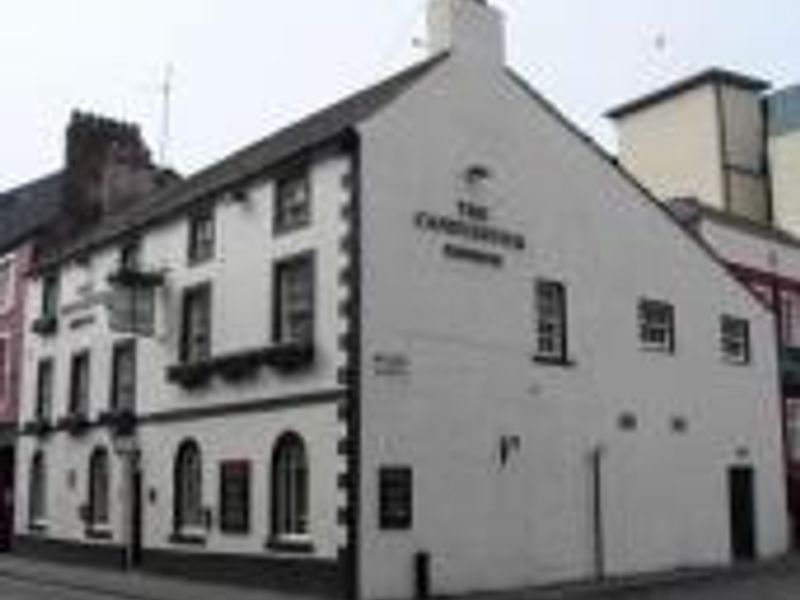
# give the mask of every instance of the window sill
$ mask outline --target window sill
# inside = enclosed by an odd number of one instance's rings
[[[206,534],[201,532],[192,530],[192,531],[175,532],[169,536],[168,541],[173,544],[179,545],[198,546],[206,546],[207,538]]]
[[[743,360],[729,357],[725,357],[723,356],[721,360],[723,364],[734,367],[745,367],[750,365],[751,361],[748,359]]]
[[[565,368],[571,368],[576,366],[576,362],[572,359],[568,357],[564,357],[540,355],[534,355],[532,359],[534,363],[544,366],[560,367]]]
[[[651,346],[645,345],[640,345],[640,351],[650,354],[658,354],[671,356],[676,354],[675,349],[671,347]]]
[[[270,536],[265,543],[265,549],[280,553],[293,554],[312,554],[314,551],[314,546],[310,537],[300,536],[286,537],[274,536]]]
[[[273,237],[277,238],[291,234],[311,227],[311,219],[308,219],[301,222],[285,224],[274,224],[273,229]]]
[[[39,520],[29,523],[28,529],[31,533],[36,534],[43,534],[47,532],[48,528],[48,522],[43,520]]]

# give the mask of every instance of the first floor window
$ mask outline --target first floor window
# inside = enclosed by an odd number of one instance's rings
[[[784,290],[781,294],[781,312],[780,316],[782,341],[784,345],[791,347],[796,347],[800,346],[800,293],[793,290]]]
[[[54,318],[57,316],[59,297],[59,279],[57,273],[50,273],[43,277],[41,283],[41,316],[47,318]]]
[[[311,221],[311,188],[307,168],[300,168],[278,179],[276,183],[274,214],[274,233],[283,233],[307,226]]]
[[[11,255],[0,257],[0,314],[4,313],[11,309],[14,301],[14,287],[15,285],[13,267],[13,259]]]
[[[380,468],[378,485],[379,489],[379,520],[380,528],[386,530],[404,530],[412,528],[413,518],[413,491],[412,468],[405,466],[389,466]]]
[[[69,413],[74,414],[87,415],[89,407],[90,377],[90,355],[88,351],[84,351],[72,356],[70,387],[69,408]]]
[[[788,421],[787,426],[788,430],[789,446],[791,459],[795,462],[800,462],[800,399],[788,400]]]
[[[537,357],[555,360],[567,360],[567,333],[566,290],[562,283],[554,281],[538,280],[535,287],[536,301],[536,317]]]
[[[674,310],[672,305],[667,302],[643,299],[639,304],[639,332],[640,340],[644,349],[670,353],[674,353],[675,345]]]
[[[89,465],[88,502],[88,520],[90,525],[108,525],[109,519],[110,475],[109,456],[107,450],[98,447],[91,455]]]
[[[275,268],[274,297],[275,323],[275,340],[279,342],[303,342],[313,340],[314,318],[314,263],[312,254],[305,254],[278,263]]]
[[[747,320],[726,315],[722,315],[720,322],[720,347],[723,358],[728,362],[736,364],[747,364],[750,360],[750,345],[749,324]]]
[[[0,335],[0,403],[4,403],[10,399],[11,389],[11,362],[10,341],[9,337]]]
[[[112,352],[112,371],[111,410],[116,411],[133,411],[135,407],[136,391],[136,347],[133,339],[115,345]]]
[[[175,528],[178,533],[184,532],[188,529],[199,529],[205,526],[202,498],[202,459],[200,449],[197,443],[192,440],[187,440],[181,444],[176,455],[174,476]]]
[[[47,515],[46,488],[46,465],[43,451],[37,451],[31,460],[29,490],[29,519],[31,524],[35,525],[45,520]]]
[[[37,371],[36,406],[36,418],[41,421],[46,421],[50,419],[52,414],[53,382],[54,382],[54,364],[51,358],[39,360]]]
[[[309,502],[308,469],[304,441],[296,433],[286,433],[279,438],[273,451],[272,466],[272,533],[276,539],[303,536],[308,533],[308,510]]]
[[[211,259],[214,255],[215,235],[215,226],[213,213],[210,209],[194,214],[189,221],[188,256],[190,264],[194,264],[204,262]]]
[[[190,288],[184,291],[183,304],[181,348],[181,361],[190,363],[207,359],[211,353],[211,288],[209,284],[204,284],[199,286]]]
[[[220,530],[227,533],[247,533],[249,529],[250,495],[250,461],[228,461],[222,463],[220,467]]]

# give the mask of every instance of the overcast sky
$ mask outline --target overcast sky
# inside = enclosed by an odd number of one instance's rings
[[[63,158],[63,130],[74,107],[140,123],[150,145],[157,153],[162,123],[161,83],[168,63],[174,66],[169,163],[185,174],[193,171],[295,119],[367,84],[425,55],[412,41],[424,36],[424,0],[0,0],[0,190],[60,168]],[[510,64],[589,133],[608,146],[614,145],[611,127],[602,116],[608,107],[708,66],[719,65],[769,79],[779,87],[800,81],[800,1],[786,0],[492,0],[507,14]]]

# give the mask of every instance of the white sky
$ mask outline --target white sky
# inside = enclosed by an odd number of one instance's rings
[[[425,0],[23,0],[0,0],[0,190],[60,168],[63,157],[63,132],[73,107],[140,123],[155,153],[162,121],[159,85],[168,62],[175,66],[169,163],[184,173],[192,172],[302,115],[366,85],[424,55],[411,41],[423,35]],[[602,115],[609,107],[714,64],[772,80],[778,87],[800,81],[800,1],[790,0],[492,0],[507,14],[510,64],[587,131],[611,147],[614,134]],[[667,43],[660,51],[655,40],[662,35]]]

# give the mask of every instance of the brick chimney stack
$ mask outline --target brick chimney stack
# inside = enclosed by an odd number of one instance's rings
[[[150,153],[143,140],[138,126],[91,114],[76,111],[72,115],[66,134],[66,164],[64,186],[65,199],[71,216],[79,227],[95,221],[103,215],[113,212],[153,191],[158,183],[159,171],[152,163]]]

